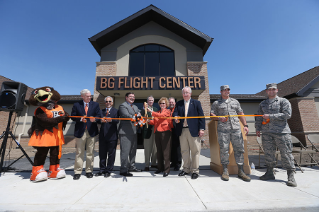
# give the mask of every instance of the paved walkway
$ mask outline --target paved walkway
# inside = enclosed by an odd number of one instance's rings
[[[172,171],[168,177],[164,178],[160,175],[154,175],[155,168],[149,172],[134,173],[134,177],[123,177],[119,175],[119,150],[117,154],[115,172],[109,178],[99,177],[88,179],[83,175],[77,182],[72,179],[73,171],[74,154],[62,155],[61,166],[67,168],[67,178],[59,180],[50,180],[38,183],[29,182],[30,171],[7,172],[0,177],[0,211],[265,211],[319,211],[319,168],[304,168],[304,173],[297,171],[295,177],[299,187],[293,188],[286,186],[286,172],[281,169],[277,169],[276,180],[265,182],[257,179],[265,172],[265,169],[255,170],[251,176],[252,181],[248,183],[238,179],[236,175],[231,175],[229,182],[222,181],[219,175],[209,169],[209,159],[203,150],[200,160],[200,177],[196,180],[192,180],[190,176],[178,177],[178,171]],[[22,159],[14,166],[19,169],[30,170],[32,166]],[[137,157],[137,162],[144,161],[143,150],[138,150]],[[98,169],[98,156],[95,156],[94,168]],[[143,163],[137,163],[138,168],[143,168]]]

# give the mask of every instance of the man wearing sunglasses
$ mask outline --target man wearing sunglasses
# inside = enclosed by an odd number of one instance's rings
[[[118,120],[110,118],[119,118],[118,110],[112,107],[113,105],[113,98],[108,95],[105,99],[106,108],[102,110],[102,118],[108,118],[101,120],[101,125],[99,137],[99,147],[100,171],[94,175],[96,176],[100,176],[104,175],[104,177],[109,177],[114,167],[116,153],[117,142],[118,138],[117,129]],[[105,164],[107,159],[107,165]]]

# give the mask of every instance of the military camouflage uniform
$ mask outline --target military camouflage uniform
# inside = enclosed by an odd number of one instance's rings
[[[237,116],[233,117],[229,117],[227,121],[225,122],[218,121],[217,132],[218,130],[218,140],[220,147],[220,154],[221,164],[225,165],[229,164],[229,144],[231,140],[233,146],[236,163],[239,165],[243,165],[244,161],[244,155],[243,157],[244,149],[244,144],[240,126],[239,119]],[[230,98],[226,100],[220,98],[213,103],[211,108],[211,112],[217,116],[232,115],[237,115],[239,113],[243,112],[238,101],[236,99]]]
[[[283,167],[288,170],[295,170],[294,162],[294,158],[292,152],[291,132],[289,127],[287,121],[291,116],[291,104],[287,99],[276,96],[274,99],[267,99],[261,102],[259,106],[258,114],[262,115],[265,114],[269,114],[269,123],[264,125],[262,124],[263,118],[261,117],[256,117],[255,127],[257,131],[262,131],[262,143],[265,153],[265,159],[267,167],[275,167],[276,163],[275,154],[277,146],[280,151],[282,162]]]

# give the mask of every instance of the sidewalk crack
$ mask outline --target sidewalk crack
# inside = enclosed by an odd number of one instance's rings
[[[207,210],[207,207],[206,206],[202,200],[199,196],[198,194],[192,185],[187,177],[185,177],[187,181],[193,190],[195,194],[196,194],[198,198],[202,203],[206,210]]]

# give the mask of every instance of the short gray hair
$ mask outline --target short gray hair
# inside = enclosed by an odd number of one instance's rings
[[[113,102],[113,98],[110,96],[106,96],[104,100],[105,102],[107,98],[111,98],[112,103]]]
[[[188,86],[186,86],[182,89],[182,93],[184,89],[187,88],[189,89],[190,93],[192,93],[192,89]]]
[[[147,97],[147,101],[150,99],[148,98],[153,98],[153,100],[155,100],[153,96],[151,95]]]
[[[83,96],[88,93],[92,93],[87,89],[83,89],[80,93],[82,97]]]
[[[176,101],[174,97],[169,97],[169,99],[167,100],[174,99],[172,100]]]

